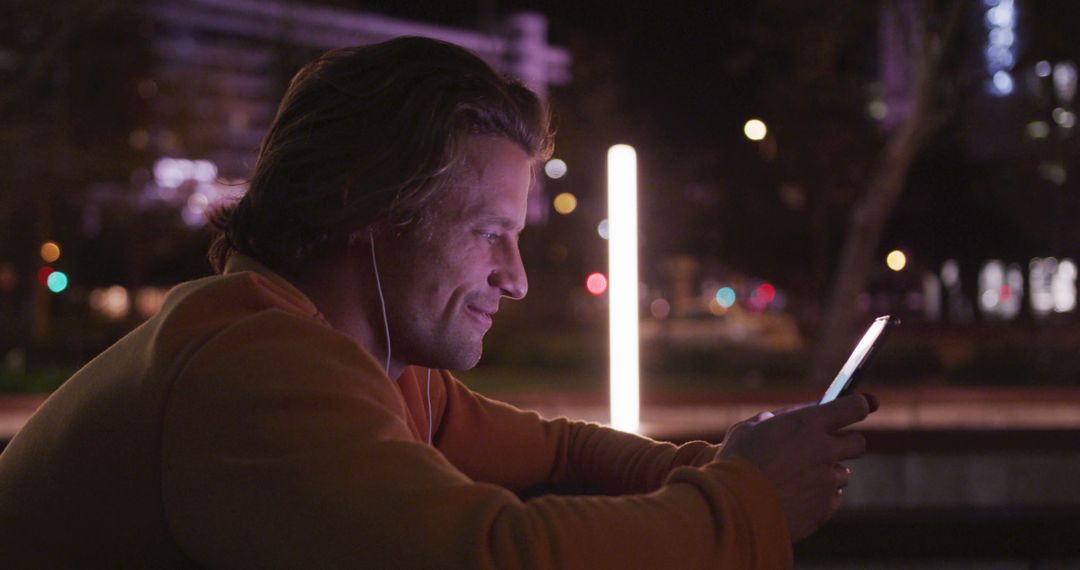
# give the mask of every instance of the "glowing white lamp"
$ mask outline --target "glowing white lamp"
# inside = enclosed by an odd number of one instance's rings
[[[636,152],[632,146],[621,144],[610,147],[608,154],[608,210],[610,355],[610,411],[612,428],[637,433],[640,423],[638,305],[637,214],[637,179]]]

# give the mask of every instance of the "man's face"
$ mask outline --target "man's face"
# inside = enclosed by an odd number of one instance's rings
[[[394,360],[410,364],[458,370],[474,367],[482,354],[482,341],[503,296],[518,300],[527,293],[527,282],[517,242],[525,221],[528,191],[532,175],[532,160],[519,145],[501,137],[471,136],[465,142],[465,160],[452,175],[454,180],[445,197],[435,201],[428,226],[374,244],[385,294]]]

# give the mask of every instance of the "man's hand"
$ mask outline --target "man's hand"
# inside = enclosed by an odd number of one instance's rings
[[[774,485],[786,516],[792,541],[798,541],[810,535],[839,509],[841,502],[841,489],[846,486],[851,472],[841,461],[858,457],[865,451],[865,440],[861,434],[840,430],[865,418],[877,407],[874,398],[856,394],[839,398],[825,405],[806,404],[774,412],[764,412],[731,427],[717,458],[741,457],[755,464]]]

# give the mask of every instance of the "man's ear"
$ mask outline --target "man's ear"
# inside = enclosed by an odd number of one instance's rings
[[[348,243],[350,247],[359,246],[369,247],[369,245],[373,240],[377,232],[371,224],[361,229],[356,230],[350,233],[348,237]]]

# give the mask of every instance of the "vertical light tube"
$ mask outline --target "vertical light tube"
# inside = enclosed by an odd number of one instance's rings
[[[637,170],[635,149],[628,145],[621,144],[610,147],[608,154],[609,292],[610,382],[610,414],[612,427],[623,431],[638,432],[640,420],[638,304],[637,215]]]

